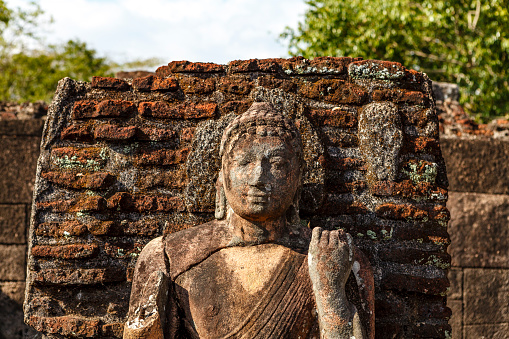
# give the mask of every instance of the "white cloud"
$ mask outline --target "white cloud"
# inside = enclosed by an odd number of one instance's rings
[[[60,42],[77,37],[102,53],[121,61],[134,58],[159,57],[167,61],[176,60],[207,61],[223,63],[236,59],[279,57],[286,55],[286,48],[275,41],[286,25],[294,26],[301,19],[305,9],[304,0],[125,0],[71,0],[39,0],[38,2],[43,10],[55,19],[49,41]],[[9,7],[26,4],[27,0],[7,0]]]

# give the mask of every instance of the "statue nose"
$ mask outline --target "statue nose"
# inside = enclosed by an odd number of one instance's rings
[[[265,184],[267,179],[266,176],[265,170],[262,163],[261,162],[256,164],[252,171],[251,176],[250,184],[255,186],[259,185],[263,185]]]

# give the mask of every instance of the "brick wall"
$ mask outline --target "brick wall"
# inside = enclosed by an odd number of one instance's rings
[[[9,112],[0,103],[0,112],[4,120],[0,120],[0,171],[1,175],[0,184],[0,338],[22,339],[25,334],[33,333],[23,322],[22,304],[24,297],[26,270],[26,258],[27,240],[29,219],[32,202],[32,194],[34,183],[34,177],[44,121],[40,119],[33,119],[17,120],[18,115],[27,115],[23,107],[9,105]]]
[[[129,81],[95,78],[92,84],[76,83],[68,79],[61,82],[44,135],[30,246],[28,303],[26,316],[31,325],[53,337],[67,336],[120,337],[128,301],[130,281],[136,257],[143,245],[155,236],[199,224],[212,218],[214,181],[217,168],[217,139],[233,114],[241,113],[255,100],[269,101],[297,121],[304,137],[309,170],[301,203],[303,219],[328,228],[344,227],[354,235],[356,242],[370,257],[375,267],[376,288],[377,337],[447,337],[449,311],[445,306],[446,274],[450,259],[445,252],[449,239],[445,227],[449,215],[444,207],[446,196],[446,179],[437,139],[438,128],[428,80],[419,73],[407,70],[396,63],[362,62],[348,58],[319,58],[312,61],[299,59],[231,62],[229,66],[178,62],[159,69],[156,76]],[[368,103],[389,101],[396,105],[403,135],[394,180],[365,181],[369,164],[359,148],[359,114]]]
[[[452,257],[452,268],[449,274],[451,289],[448,296],[448,304],[453,313],[451,320],[454,338],[464,339],[475,338],[508,338],[509,328],[509,166],[507,162],[509,158],[509,137],[476,139],[452,137],[443,137],[441,143],[446,161],[450,183],[449,200],[447,204],[452,216],[449,227],[452,242],[449,252]]]

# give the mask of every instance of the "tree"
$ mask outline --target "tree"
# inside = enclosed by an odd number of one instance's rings
[[[280,37],[288,41],[290,55],[303,55],[308,58],[319,56],[358,56],[368,59],[382,59],[396,61],[410,68],[426,72],[432,80],[454,82],[460,86],[462,103],[466,110],[484,119],[494,116],[501,116],[509,113],[509,0],[470,1],[460,0],[439,1],[385,0],[306,0],[308,7],[303,22],[299,22],[297,29],[287,27]]]
[[[65,43],[57,45],[46,45],[41,35],[45,26],[51,22],[34,2],[29,10],[14,10],[7,8],[4,1],[0,0],[0,100],[11,101],[50,101],[56,88],[58,81],[66,76],[77,80],[88,81],[94,76],[113,76],[115,70],[129,68],[134,65],[141,67],[150,67],[160,63],[158,59],[137,60],[122,64],[116,63],[105,57],[99,57],[94,49],[89,48],[86,43],[78,40],[70,40]]]

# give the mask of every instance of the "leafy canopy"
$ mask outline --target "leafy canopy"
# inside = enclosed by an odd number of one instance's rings
[[[160,59],[137,60],[122,64],[118,64],[105,57],[99,57],[96,51],[88,47],[86,43],[76,40],[70,40],[65,43],[57,45],[51,45],[45,44],[42,35],[45,26],[51,23],[39,6],[33,2],[28,10],[9,9],[3,0],[0,0],[0,100],[11,101],[50,101],[56,89],[57,82],[64,77],[70,77],[77,80],[88,81],[94,76],[113,76],[114,71],[124,68],[136,67],[141,68],[157,65]]]
[[[290,54],[303,56],[309,58],[319,56],[358,56],[368,59],[378,59],[396,61],[408,67],[427,73],[432,80],[454,82],[460,86],[462,103],[466,109],[484,119],[509,114],[509,0],[492,0],[478,1],[452,0],[447,1],[431,0],[416,1],[410,0],[306,0],[308,7],[303,22],[299,22],[296,29],[287,27],[280,37],[288,41]]]

